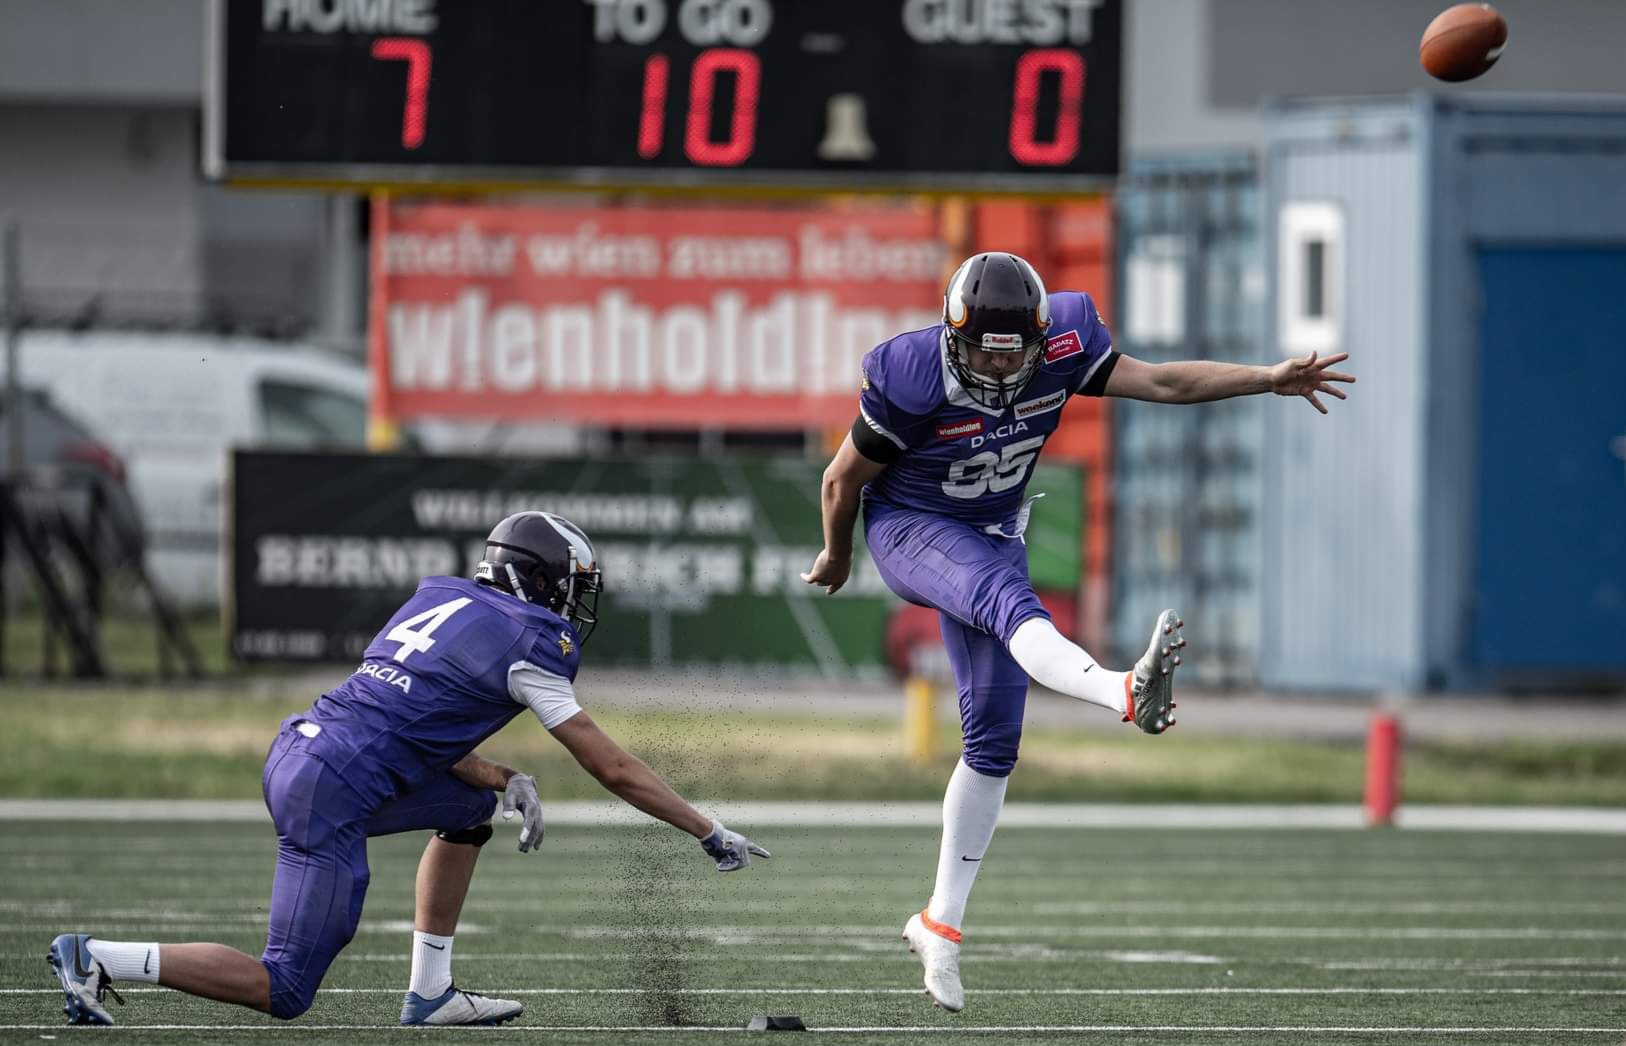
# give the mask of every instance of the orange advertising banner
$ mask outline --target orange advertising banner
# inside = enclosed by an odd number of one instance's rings
[[[894,334],[939,322],[947,256],[930,208],[849,213],[806,209],[553,208],[449,204],[380,203],[375,211],[371,340],[375,414],[390,422],[432,417],[667,427],[795,428],[846,424],[856,415],[862,354]]]

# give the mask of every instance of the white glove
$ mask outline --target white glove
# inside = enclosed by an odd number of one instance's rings
[[[770,859],[770,853],[744,836],[728,829],[719,822],[713,820],[711,834],[701,841],[701,846],[708,856],[715,860],[719,871],[727,872],[749,866],[752,855]]]
[[[544,833],[542,808],[534,777],[523,774],[516,774],[507,781],[503,802],[503,818],[510,821],[517,809],[523,818],[518,847],[520,853],[524,853],[540,847]]]

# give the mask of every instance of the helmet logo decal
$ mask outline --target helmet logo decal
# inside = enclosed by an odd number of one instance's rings
[[[969,316],[963,297],[963,291],[974,257],[961,264],[952,279],[945,297],[945,317],[951,326],[958,327],[965,324]]]
[[[1036,312],[1036,318],[1041,329],[1048,328],[1051,323],[1051,317],[1047,290],[1037,272],[1024,259],[1023,263],[1038,289],[1039,300]]]
[[[997,351],[1006,351],[1019,350],[1023,348],[1023,340],[1021,334],[1003,334],[987,333],[982,336],[981,347],[986,350]]]
[[[564,518],[551,513],[542,513],[545,519],[570,545],[578,569],[592,570],[595,558],[591,544],[584,532]]]

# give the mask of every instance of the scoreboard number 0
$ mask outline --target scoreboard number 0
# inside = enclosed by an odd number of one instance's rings
[[[1085,67],[1083,58],[1075,51],[1056,49],[1040,49],[1025,52],[1017,62],[1013,89],[1009,131],[1009,150],[1014,159],[1027,166],[1061,166],[1070,163],[1078,153],[1080,141],[1080,126],[1084,95]],[[1042,85],[1041,79],[1047,72],[1059,76],[1059,102],[1053,134],[1047,142],[1037,138],[1037,117]]]

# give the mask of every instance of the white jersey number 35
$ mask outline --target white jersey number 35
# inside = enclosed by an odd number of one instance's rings
[[[987,450],[966,459],[954,462],[949,469],[948,480],[941,485],[945,494],[954,498],[966,500],[975,499],[990,491],[999,493],[1020,485],[1045,442],[1045,436],[1040,436],[1006,445],[999,454]]]

